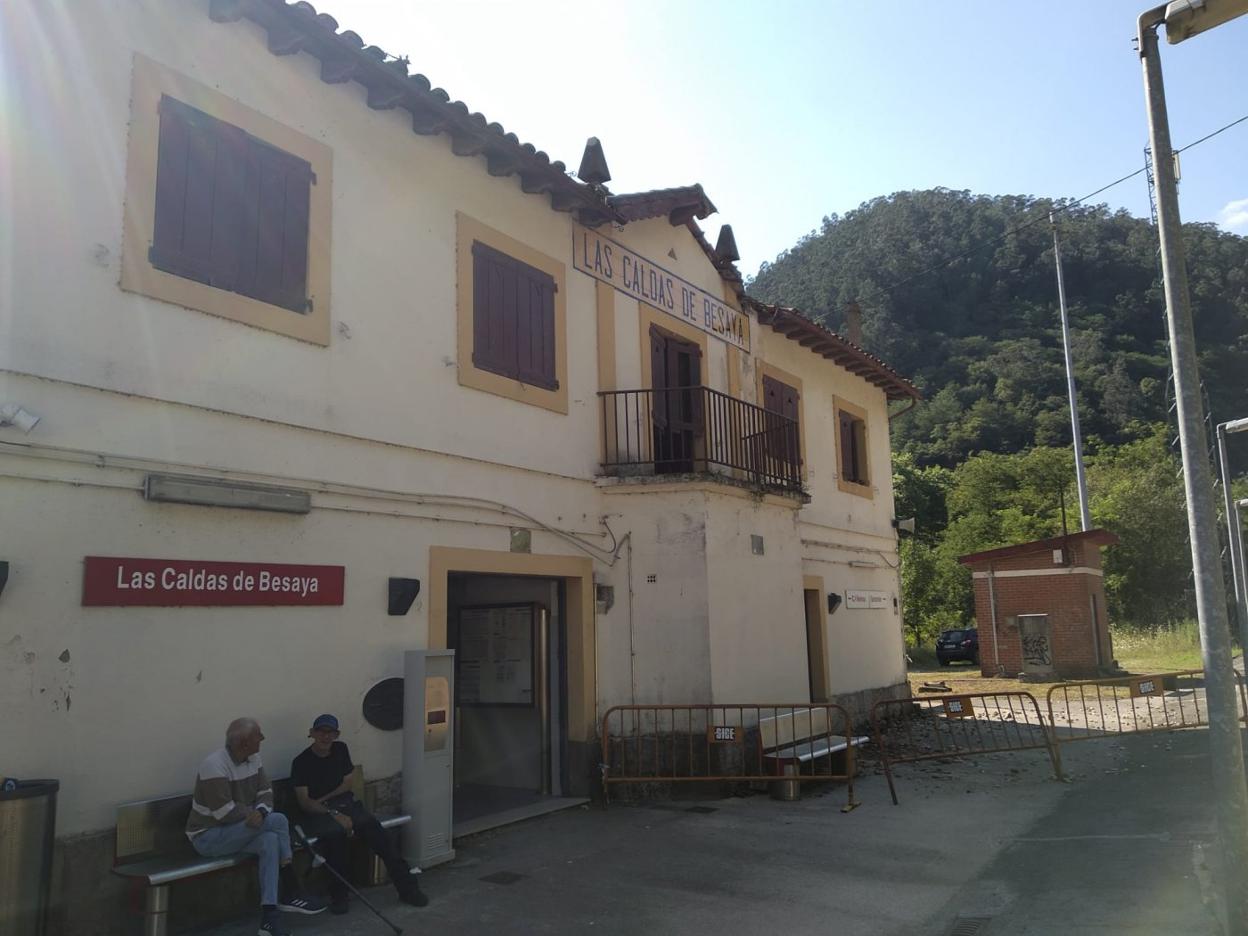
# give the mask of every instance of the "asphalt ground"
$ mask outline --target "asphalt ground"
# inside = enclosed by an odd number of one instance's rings
[[[1216,933],[1216,858],[1206,730],[1085,741],[1062,746],[1068,782],[1055,782],[1044,750],[896,767],[899,806],[892,806],[883,776],[867,761],[856,785],[861,807],[843,814],[844,787],[810,788],[799,802],[778,802],[765,795],[578,808],[458,841],[456,859],[421,876],[431,904],[422,910],[400,905],[390,887],[370,888],[366,895],[408,934],[712,934],[727,936],[794,934],[913,934],[985,936]],[[346,916],[285,917],[296,936],[381,936],[389,930],[357,901]],[[256,932],[253,917],[207,931],[214,936],[242,936]]]

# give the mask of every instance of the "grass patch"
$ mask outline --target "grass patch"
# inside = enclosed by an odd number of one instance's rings
[[[1148,630],[1124,630],[1113,629],[1112,633],[1114,653],[1121,667],[1132,673],[1152,673],[1202,668],[1202,660],[1198,624],[1194,621],[1186,621],[1175,625]]]

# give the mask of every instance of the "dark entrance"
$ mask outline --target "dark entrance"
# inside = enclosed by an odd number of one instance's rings
[[[456,651],[456,701],[454,775],[454,819],[456,836],[547,811],[568,790],[565,584],[561,579],[522,576],[451,573],[448,579],[447,645]]]
[[[656,473],[680,473],[694,471],[695,449],[701,429],[702,400],[701,395],[701,353],[698,346],[651,326],[650,330],[653,442],[653,459]]]

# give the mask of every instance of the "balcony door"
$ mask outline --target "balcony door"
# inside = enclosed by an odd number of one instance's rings
[[[701,352],[696,344],[678,338],[652,325],[649,331],[652,391],[651,410],[655,472],[660,474],[690,472],[694,470],[695,446],[700,432],[701,416]]]

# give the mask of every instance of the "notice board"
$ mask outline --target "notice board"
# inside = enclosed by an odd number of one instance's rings
[[[460,705],[505,706],[531,706],[535,704],[534,681],[534,647],[538,605],[534,603],[470,606],[460,607],[458,641],[456,649],[457,677],[457,700]]]

